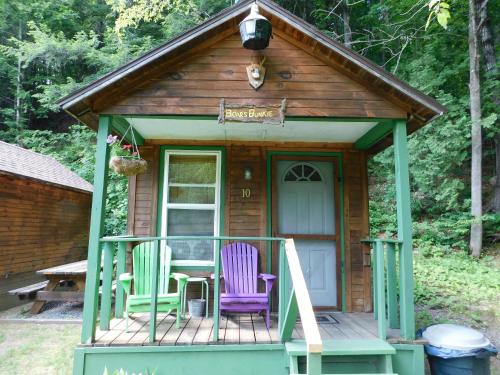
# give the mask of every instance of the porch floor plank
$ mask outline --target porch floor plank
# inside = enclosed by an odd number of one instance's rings
[[[112,346],[118,346],[131,345],[129,343],[132,338],[141,331],[141,330],[149,321],[149,314],[143,313],[136,313],[131,315],[129,319],[129,326],[128,333],[124,328],[121,334],[114,339],[110,344]]]
[[[206,345],[208,344],[210,339],[211,339],[213,327],[213,320],[209,318],[204,318],[201,322],[197,332],[193,340],[193,344],[196,345]]]
[[[143,344],[144,345],[158,345],[166,334],[171,328],[173,325],[175,328],[175,323],[176,319],[175,316],[169,315],[168,315],[162,320],[161,320],[157,327],[156,336],[157,342],[156,340],[153,344],[149,342],[149,335],[144,339]]]
[[[181,345],[262,344],[279,342],[278,324],[275,316],[272,320],[271,329],[267,329],[263,317],[257,314],[234,314],[221,317],[219,328],[219,342],[213,342],[213,318],[188,318],[182,321],[179,329],[175,326],[176,314],[158,314],[156,343],[149,343],[149,314],[132,314],[129,323],[129,331],[125,332],[125,319],[111,319],[109,331],[97,331],[94,346],[115,346],[130,345],[134,346],[147,345]],[[339,323],[335,323],[332,318],[326,321],[319,321],[320,334],[324,340],[372,340],[377,338],[377,324],[371,313],[343,313],[339,312],[323,313],[317,315],[325,315],[335,318]],[[304,339],[302,325],[299,319],[291,337],[297,339]],[[397,339],[399,335],[399,330],[389,330],[389,338]]]
[[[239,328],[240,332],[240,344],[253,344],[256,342],[255,333],[253,325],[251,313],[247,315],[244,315],[240,316],[240,323]]]
[[[224,339],[224,344],[239,344],[239,320],[240,316],[238,315],[227,316],[227,322]]]
[[[177,330],[177,328],[175,324],[175,322],[165,335],[163,337],[160,342],[160,345],[176,345],[177,340],[188,323],[190,319],[191,318],[188,318],[184,320],[181,319],[180,326]]]
[[[177,340],[176,345],[192,345],[193,341],[198,330],[200,326],[202,319],[200,318],[190,318],[189,322],[188,323]]]
[[[254,331],[255,333],[255,338],[257,343],[271,343],[271,337],[263,319],[259,315],[255,314],[251,314]],[[277,322],[273,320],[271,328],[271,330],[273,329],[277,330]]]

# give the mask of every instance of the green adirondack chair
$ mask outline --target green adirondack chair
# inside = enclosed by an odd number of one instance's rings
[[[128,332],[128,321],[130,313],[139,312],[149,312],[151,304],[151,276],[153,261],[153,243],[147,242],[136,245],[132,251],[133,261],[133,275],[126,273],[120,275],[119,279],[127,296],[126,309],[125,313],[126,317],[126,329]],[[160,246],[160,261],[158,285],[157,312],[169,312],[177,309],[176,325],[179,329],[182,312],[182,296],[188,275],[177,273],[170,273],[171,259],[171,248],[167,246]],[[171,278],[177,281],[177,291],[169,294],[169,282]],[[132,281],[134,288],[133,294],[131,294]]]

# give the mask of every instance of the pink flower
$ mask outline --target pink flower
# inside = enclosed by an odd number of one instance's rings
[[[110,134],[107,138],[107,143],[111,145],[112,144],[113,144],[118,141],[118,136],[114,135],[114,136]]]

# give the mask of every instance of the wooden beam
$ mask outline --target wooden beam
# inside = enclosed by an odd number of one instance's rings
[[[62,301],[66,302],[70,301],[77,302],[83,302],[84,298],[84,292],[66,291],[39,291],[36,296],[38,301]]]
[[[394,147],[395,169],[396,197],[397,209],[398,239],[402,241],[400,248],[400,308],[401,334],[403,338],[410,340],[415,339],[415,326],[413,266],[412,227],[410,200],[410,189],[408,159],[407,134],[405,121],[395,121],[394,130]]]
[[[98,295],[100,279],[101,259],[101,255],[102,251],[100,241],[104,231],[105,209],[109,155],[109,148],[107,144],[107,138],[111,131],[111,118],[107,116],[100,116],[97,138],[96,159],[95,166],[93,199],[92,200],[91,219],[89,239],[87,270],[84,303],[83,320],[81,340],[82,344],[90,344],[94,341],[98,306]]]
[[[383,139],[389,134],[393,131],[394,124],[393,121],[382,121],[376,125],[372,128],[355,142],[355,148],[359,150],[364,150],[368,149]]]

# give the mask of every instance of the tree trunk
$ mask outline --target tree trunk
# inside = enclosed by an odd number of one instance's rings
[[[15,112],[15,119],[16,127],[19,128],[21,127],[21,97],[20,99],[21,91],[21,56],[18,56],[17,62],[17,66],[16,89]],[[18,30],[18,40],[22,40],[22,23],[19,19]]]
[[[483,230],[481,217],[482,215],[482,147],[481,120],[480,75],[479,77],[480,68],[478,48],[478,36],[476,6],[476,0],[469,0],[469,49],[470,71],[469,91],[470,95],[470,108],[472,127],[471,139],[472,149],[471,172],[471,213],[473,217],[473,222],[471,226],[470,247],[472,255],[476,257],[480,256],[482,245],[482,234]]]
[[[481,0],[478,5],[478,18],[480,27],[479,32],[482,54],[484,58],[485,70],[487,77],[494,80],[498,79],[497,74],[495,44],[491,27],[488,17],[488,12],[487,8],[488,0]],[[498,134],[494,137],[496,158],[495,167],[496,172],[493,181],[493,192],[490,206],[494,213],[500,214],[500,134]],[[497,108],[500,108],[500,96],[497,91],[493,92],[492,99]]]
[[[484,58],[485,68],[485,72],[489,74],[497,74],[496,59],[495,48],[494,41],[488,16],[487,8],[488,0],[479,0],[477,7],[477,15],[479,30],[478,30],[481,42],[481,48],[482,54]]]
[[[500,214],[500,133],[495,136],[494,140],[495,144],[496,160],[496,177],[494,185],[494,189],[492,203],[492,209],[495,214]]]
[[[352,31],[350,25],[350,15],[348,5],[346,0],[343,0],[342,9],[342,15],[344,30],[344,45],[349,48],[351,48],[352,42]]]

